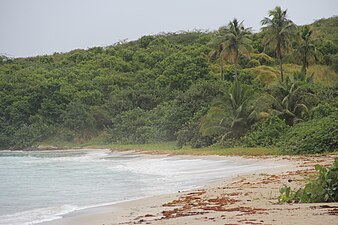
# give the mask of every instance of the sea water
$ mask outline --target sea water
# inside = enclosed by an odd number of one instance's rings
[[[130,153],[111,152],[107,150],[66,150],[54,151],[0,151],[0,225],[19,224],[34,224],[60,218],[65,214],[77,210],[100,205],[145,197],[159,194],[170,193],[194,188],[219,179],[223,179],[239,173],[248,172],[277,166],[273,164],[263,163],[242,162],[213,158],[200,158],[157,156],[153,156]]]

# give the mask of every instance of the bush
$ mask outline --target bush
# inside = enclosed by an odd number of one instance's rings
[[[278,201],[281,203],[288,202],[286,203],[297,202],[310,203],[327,202],[338,202],[338,159],[336,157],[332,167],[328,168],[318,165],[315,166],[315,168],[318,173],[316,179],[313,180],[307,183],[304,188],[301,188],[296,191],[287,186],[283,186],[280,190],[281,195],[279,196]]]
[[[137,109],[130,110],[122,113],[112,119],[112,127],[108,129],[111,136],[111,142],[134,143],[145,143],[145,136],[141,133],[142,128],[148,124],[148,119],[145,111],[139,108],[135,108]]]
[[[338,115],[337,114],[297,124],[289,129],[282,139],[277,145],[286,153],[299,154],[316,153],[329,152],[337,151],[338,143]]]
[[[241,141],[245,146],[249,147],[264,146],[268,146],[275,145],[276,143],[283,134],[287,131],[288,127],[283,120],[274,115],[273,115],[259,122],[253,126],[252,130],[243,137]]]
[[[321,118],[326,117],[330,115],[338,114],[338,108],[327,103],[322,103],[324,104],[320,104],[316,107],[312,109],[311,113],[311,117],[314,118]]]
[[[47,137],[51,134],[51,131],[49,127],[45,124],[41,122],[37,122],[29,125],[24,125],[17,130],[13,136],[11,145],[12,145],[14,149],[22,149],[27,148],[32,146],[38,142],[41,141]]]
[[[93,129],[95,126],[95,120],[93,116],[91,114],[88,107],[85,105],[79,102],[73,102],[69,103],[66,109],[63,113],[62,116],[63,122],[63,126],[72,130],[79,131],[77,132]]]
[[[215,143],[217,139],[213,136],[203,136],[200,131],[200,123],[201,117],[205,114],[205,110],[200,110],[202,111],[197,112],[192,119],[185,124],[180,130],[176,132],[177,140],[177,145],[180,149],[181,148],[185,145],[191,144],[190,145],[194,148],[200,148],[209,146]]]

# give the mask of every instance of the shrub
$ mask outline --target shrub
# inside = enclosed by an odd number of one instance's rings
[[[191,144],[190,145],[194,148],[200,148],[209,146],[215,143],[216,139],[213,135],[209,136],[203,136],[200,131],[200,123],[201,117],[205,114],[204,110],[202,110],[197,113],[196,113],[194,117],[183,126],[180,130],[176,132],[177,140],[177,145],[180,149],[181,148],[185,145]]]
[[[314,118],[321,118],[326,117],[330,115],[338,114],[338,108],[327,103],[323,103],[321,104],[320,104],[311,110],[311,117]]]
[[[11,145],[12,145],[14,149],[22,149],[30,147],[33,145],[49,136],[51,132],[50,128],[45,123],[39,122],[38,122],[28,125],[24,125],[17,130],[13,136]]]
[[[135,108],[137,109],[130,110],[122,113],[112,119],[112,127],[108,129],[111,136],[111,142],[140,143],[145,143],[145,137],[141,131],[142,127],[146,126],[148,122],[148,119],[145,111],[139,108]]]
[[[278,201],[281,203],[301,202],[305,203],[312,202],[310,203],[327,202],[338,202],[338,159],[336,157],[332,167],[328,168],[318,165],[315,166],[315,168],[318,173],[315,179],[307,183],[304,188],[301,188],[296,191],[287,186],[283,186],[280,190],[281,195],[279,196]]]
[[[275,144],[283,134],[287,131],[288,127],[283,120],[274,115],[273,115],[257,123],[253,126],[252,130],[243,137],[241,141],[244,145],[248,147],[265,146],[270,146]]]
[[[338,115],[337,114],[297,124],[289,129],[282,139],[278,144],[278,145],[284,152],[289,153],[298,154],[330,152],[336,151],[338,146]]]

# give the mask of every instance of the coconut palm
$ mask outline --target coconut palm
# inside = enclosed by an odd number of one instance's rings
[[[220,79],[223,80],[224,80],[224,61],[225,57],[224,44],[224,34],[221,34],[225,32],[221,28],[216,32],[215,37],[211,43],[208,45],[211,45],[213,49],[209,54],[209,57],[214,60],[218,58],[219,58],[220,63]]]
[[[305,76],[306,75],[308,66],[309,66],[309,61],[312,59],[317,59],[316,48],[311,39],[312,31],[313,30],[310,30],[309,26],[305,26],[301,31],[300,36],[301,37],[299,45],[296,52],[299,57],[300,57],[302,64],[302,72]]]
[[[207,114],[202,121],[200,130],[203,135],[207,136],[220,135],[223,141],[226,137],[237,138],[244,134],[246,129],[255,121],[258,119],[257,113],[249,103],[252,96],[252,92],[248,88],[247,86],[243,86],[239,81],[234,81],[231,87],[227,93],[225,93],[225,98],[218,101],[214,103]]]
[[[269,10],[269,17],[265,17],[260,23],[264,26],[262,29],[264,33],[264,39],[265,45],[273,48],[279,60],[280,70],[280,78],[283,83],[284,80],[282,62],[283,56],[283,52],[288,52],[291,46],[292,39],[295,35],[294,31],[296,27],[292,21],[287,18],[287,10],[282,11],[281,7],[277,6],[274,10]]]
[[[252,49],[251,42],[251,28],[245,28],[243,24],[243,20],[242,22],[239,22],[236,18],[229,22],[229,24],[225,27],[224,48],[225,54],[229,61],[234,64],[235,70],[235,79],[238,80],[237,69],[238,61],[240,54],[245,54],[249,53]]]
[[[293,126],[292,125],[297,122],[305,120],[309,115],[309,111],[308,107],[302,100],[301,88],[297,86],[297,84],[289,80],[288,79],[286,83],[282,83],[278,85],[275,93],[271,96],[273,100],[272,109],[272,113],[276,115],[285,120],[286,124]]]

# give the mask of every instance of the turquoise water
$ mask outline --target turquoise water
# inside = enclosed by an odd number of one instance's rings
[[[267,164],[261,165],[252,163],[248,164],[225,160],[205,158],[192,159],[179,157],[173,157],[138,155],[130,153],[113,153],[108,150],[68,150],[66,151],[46,151],[20,152],[0,151],[0,224],[34,224],[59,218],[66,213],[85,208],[159,194],[176,192],[180,190],[185,190],[200,186],[212,181],[228,177],[234,174],[277,166]]]

